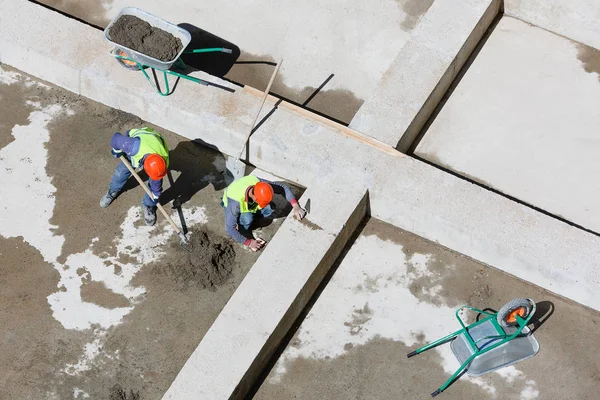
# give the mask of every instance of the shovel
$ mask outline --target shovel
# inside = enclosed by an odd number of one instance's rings
[[[187,251],[191,253],[191,248],[188,240],[183,230],[178,227],[169,215],[164,209],[160,203],[156,203],[158,208],[173,228],[177,233],[181,241],[181,247]],[[148,187],[144,183],[137,173],[131,165],[129,161],[121,154],[120,159],[132,174],[151,199],[154,197]]]

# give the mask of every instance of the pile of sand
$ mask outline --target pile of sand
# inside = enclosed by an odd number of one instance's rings
[[[108,34],[110,39],[114,42],[144,54],[162,61],[173,61],[182,48],[182,43],[180,39],[165,31],[155,27],[137,17],[130,15],[122,15],[110,28]]]

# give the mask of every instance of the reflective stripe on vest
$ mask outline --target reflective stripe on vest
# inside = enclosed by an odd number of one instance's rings
[[[129,135],[131,137],[140,137],[140,144],[138,152],[130,157],[134,168],[138,168],[142,167],[141,162],[144,157],[148,154],[159,154],[165,161],[167,168],[169,167],[169,150],[163,137],[157,132],[149,128],[145,127],[140,129],[134,129],[130,130]]]
[[[257,177],[253,176],[246,176],[235,181],[228,186],[225,190],[223,196],[223,203],[226,208],[228,203],[228,198],[239,202],[240,206],[240,213],[251,212],[255,212],[262,208],[257,204],[251,210],[245,199],[246,195],[246,191],[249,186],[255,185],[260,181]]]

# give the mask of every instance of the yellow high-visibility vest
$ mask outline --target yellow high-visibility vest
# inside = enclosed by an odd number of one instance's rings
[[[140,137],[140,146],[138,151],[135,155],[131,155],[131,161],[134,168],[138,168],[142,167],[141,162],[144,157],[149,154],[159,154],[165,161],[167,168],[169,167],[169,151],[165,140],[159,133],[149,128],[145,127],[140,129],[134,129],[130,130],[129,135],[131,137]]]
[[[260,182],[258,178],[250,175],[239,179],[230,184],[225,190],[223,196],[223,203],[226,208],[228,203],[228,198],[239,202],[240,206],[240,213],[250,212],[254,213],[262,208],[256,202],[254,207],[249,208],[249,204],[245,201],[246,190],[249,186],[253,186]]]

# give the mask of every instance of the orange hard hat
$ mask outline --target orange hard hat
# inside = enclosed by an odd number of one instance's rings
[[[144,161],[144,169],[149,177],[153,180],[160,180],[166,175],[167,171],[165,160],[161,156],[157,154],[149,154]]]
[[[262,208],[267,207],[272,200],[274,192],[272,187],[270,184],[263,182],[258,182],[254,187],[254,196],[258,205]]]

